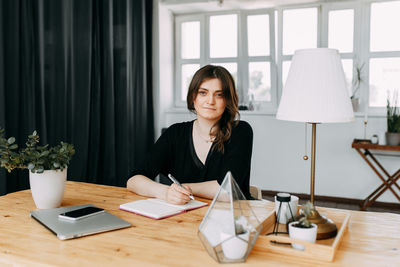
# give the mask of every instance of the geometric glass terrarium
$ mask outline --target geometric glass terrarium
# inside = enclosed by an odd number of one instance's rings
[[[251,250],[260,232],[262,227],[259,222],[253,211],[230,172],[228,172],[225,177],[216,196],[214,198],[208,210],[199,227],[198,235],[208,253],[212,257],[218,262],[223,263],[244,262]]]

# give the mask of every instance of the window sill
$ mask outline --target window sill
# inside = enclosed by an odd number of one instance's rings
[[[243,110],[239,110],[240,115],[247,116],[258,116],[267,115],[271,116],[271,115],[275,116],[276,115],[276,111],[259,110],[255,111]],[[192,114],[191,112],[186,109],[188,108],[180,107],[172,107],[174,108],[169,108],[165,110],[165,113],[168,114]]]
[[[241,116],[274,116],[276,115],[276,111],[262,110],[257,110],[252,111],[246,110],[240,110],[239,112]],[[183,107],[172,107],[174,108],[169,108],[164,112],[167,114],[193,114],[185,108]],[[368,115],[368,118],[385,118],[386,116],[386,111],[382,110],[373,110],[375,111],[370,111]],[[354,112],[355,117],[358,118],[363,118],[365,115],[363,111],[357,111],[359,112]]]

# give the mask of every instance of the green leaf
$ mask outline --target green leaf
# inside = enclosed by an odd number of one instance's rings
[[[16,144],[11,145],[9,148],[12,149],[17,149],[18,147],[18,145]]]
[[[5,167],[10,172],[16,168],[27,168],[34,173],[42,173],[46,170],[53,169],[58,170],[67,167],[72,157],[75,153],[74,146],[70,144],[63,142],[56,146],[52,147],[48,145],[39,146],[39,137],[35,131],[29,136],[24,148],[20,149],[14,137],[8,139],[4,138],[4,130],[0,129],[0,158],[1,166]]]
[[[29,163],[27,167],[30,171],[31,170],[34,169],[35,165],[36,164],[30,163]]]

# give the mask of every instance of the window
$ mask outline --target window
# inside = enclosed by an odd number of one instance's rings
[[[400,24],[400,1],[396,1],[394,2],[376,3],[372,3],[371,6],[370,30],[371,34],[370,45],[370,52],[389,51],[400,51],[400,36],[398,33],[398,27]]]
[[[353,52],[353,47],[354,25],[354,9],[346,9],[344,10],[333,10],[329,11],[328,46],[329,48],[333,48],[338,49],[342,53],[349,52]]]
[[[192,78],[194,74],[200,67],[200,65],[198,64],[182,64],[181,67],[181,99],[182,101],[186,101],[186,98],[189,85]]]
[[[248,104],[249,100],[257,101],[257,107],[273,110],[276,104],[276,92],[271,89],[275,86],[275,80],[270,77],[276,77],[276,71],[273,66],[275,51],[275,45],[274,30],[270,30],[274,25],[274,13],[270,10],[260,10],[252,12],[241,12],[207,13],[200,15],[177,16],[175,20],[176,40],[176,75],[175,82],[177,90],[175,97],[176,106],[185,106],[186,96],[189,83],[194,73],[202,66],[209,64],[219,65],[224,67],[232,74],[237,86],[240,104]]]
[[[290,67],[292,57],[295,51],[299,49],[312,48],[316,48],[318,45],[318,7],[310,7],[308,8],[298,8],[284,9],[280,12],[282,19],[282,41],[281,39],[282,46],[281,53],[278,53],[278,57],[281,62],[281,90],[283,89],[287,78]]]
[[[202,55],[202,47],[201,23],[202,25],[201,17],[196,17],[184,18],[178,19],[179,23],[178,27],[176,29],[177,34],[181,37],[177,43],[176,48],[177,61],[175,66],[176,70],[175,82],[177,90],[175,92],[175,103],[184,103],[186,100],[187,90],[194,73],[199,69]]]
[[[317,48],[318,15],[318,9],[314,7],[314,8],[289,9],[283,11],[283,55],[293,55],[295,50],[307,48]]]
[[[361,105],[364,109],[368,105],[383,113],[386,105],[387,94],[398,89],[400,94],[400,34],[397,34],[400,23],[400,0],[393,1],[361,0],[359,1],[342,1],[304,4],[296,6],[286,6],[273,9],[247,10],[203,13],[199,15],[180,15],[175,18],[176,36],[176,89],[176,106],[185,106],[187,88],[192,76],[197,69],[207,64],[221,65],[228,69],[234,77],[238,90],[240,104],[248,104],[250,100],[254,100],[261,111],[275,112],[287,77],[294,52],[299,49],[319,47],[327,47],[337,49],[340,54],[350,97],[362,98]]]
[[[388,94],[393,94],[394,89],[400,93],[400,37],[398,27],[400,24],[400,1],[393,1],[391,2],[386,2],[372,3],[370,7],[370,40],[369,63],[369,83],[370,87],[369,94],[369,105],[373,107],[385,107]]]
[[[199,59],[200,57],[200,22],[198,21],[188,21],[190,22],[185,22],[181,24],[181,30],[182,34],[181,43],[181,55],[182,59]]]
[[[251,15],[247,16],[247,28],[248,36],[247,40],[248,50],[248,56],[268,56],[270,53],[270,48],[269,41],[270,37],[269,26],[269,14],[262,14],[260,15]]]
[[[271,22],[270,23],[271,18],[270,14],[264,14],[247,14],[247,25],[246,29],[247,33],[247,53],[245,53],[244,60],[247,64],[248,72],[247,74],[248,82],[247,86],[248,90],[248,99],[254,101],[261,103],[272,103],[273,97],[272,87],[271,72],[271,64],[272,60],[271,56],[271,38],[270,30]]]
[[[237,48],[238,41],[237,37],[238,33],[237,31],[238,27],[238,19],[236,14],[229,14],[231,15],[226,15],[210,16],[209,20],[210,44],[210,58],[236,58],[238,53]]]
[[[323,32],[324,37],[327,37],[327,46],[330,48],[337,49],[340,53],[347,86],[350,97],[359,98],[360,96],[360,82],[352,79],[360,76],[354,75],[354,72],[361,71],[361,62],[352,60],[360,56],[354,52],[354,34],[355,12],[354,8],[343,8],[334,6],[330,8],[326,8],[327,24],[327,32]]]
[[[270,66],[269,62],[249,62],[249,93],[251,100],[259,101],[263,101],[270,102],[271,100],[271,89]]]
[[[393,91],[396,90],[400,93],[400,57],[394,57],[390,58],[371,58],[369,63],[370,67],[370,93],[369,100],[370,106],[377,107],[385,107],[388,95],[388,93],[393,96]]]

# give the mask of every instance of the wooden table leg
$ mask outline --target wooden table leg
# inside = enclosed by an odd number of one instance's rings
[[[388,189],[394,194],[396,198],[400,201],[400,197],[397,193],[392,187],[394,184],[400,191],[400,188],[396,181],[400,178],[400,168],[394,175],[390,175],[385,169],[367,149],[365,149],[365,153],[361,153],[360,149],[356,148],[358,152],[367,163],[373,170],[383,183],[373,192],[366,198],[364,200],[361,204],[360,210],[366,210],[366,208],[372,205],[376,200],[380,196]],[[388,178],[387,181],[370,161],[367,157],[369,155],[371,158]]]

